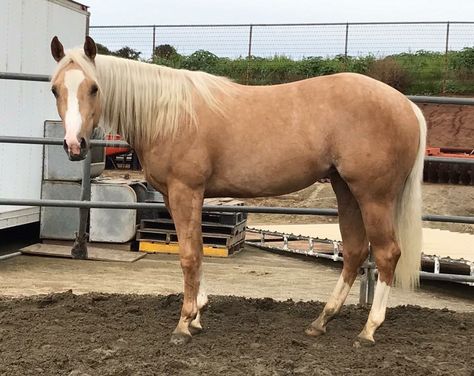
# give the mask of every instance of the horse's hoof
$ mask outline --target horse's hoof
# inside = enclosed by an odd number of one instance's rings
[[[313,326],[309,326],[305,331],[306,334],[313,337],[317,337],[322,335],[326,333],[326,330],[323,328],[318,328]]]
[[[189,332],[190,330],[191,335],[195,335],[200,334],[203,330],[203,328],[201,327],[195,327],[190,325],[189,328]]]
[[[75,250],[74,248],[71,252],[71,255],[73,259],[86,260],[88,259],[88,255],[87,251]]]
[[[368,347],[372,347],[375,346],[375,342],[376,341],[361,337],[358,337],[355,341],[353,345],[354,348]]]
[[[170,342],[171,344],[180,346],[185,345],[191,341],[192,337],[190,334],[177,333],[173,333],[171,337]]]

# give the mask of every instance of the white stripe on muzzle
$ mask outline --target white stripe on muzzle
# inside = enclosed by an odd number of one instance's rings
[[[78,136],[81,130],[82,124],[82,118],[79,109],[79,103],[77,95],[80,85],[85,78],[85,76],[81,69],[73,69],[66,71],[64,82],[68,92],[67,97],[67,108],[65,118],[65,139],[69,149],[77,155],[80,151],[80,140],[78,140]]]

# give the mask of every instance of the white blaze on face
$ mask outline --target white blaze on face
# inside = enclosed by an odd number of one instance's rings
[[[80,85],[85,78],[84,74],[80,69],[66,70],[64,82],[67,89],[67,108],[65,118],[65,139],[70,151],[74,154],[80,154],[80,141],[78,140],[78,136],[81,130],[82,124],[82,118],[79,110],[78,91]]]

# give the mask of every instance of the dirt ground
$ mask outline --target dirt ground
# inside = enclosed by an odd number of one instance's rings
[[[441,147],[451,147],[474,148],[474,106],[468,106],[446,105],[424,104],[418,104],[422,110],[427,121],[428,129],[428,138],[427,142],[428,146]]]
[[[339,319],[332,322],[327,334],[317,339],[306,337],[302,330],[322,307],[321,303],[288,301],[278,302],[271,299],[254,299],[231,297],[212,297],[204,318],[205,332],[196,337],[186,347],[174,347],[168,343],[169,335],[177,320],[181,301],[181,295],[153,296],[93,294],[81,295],[67,292],[45,296],[12,300],[0,298],[0,375],[46,375],[296,375],[471,375],[474,370],[474,314],[426,309],[413,306],[389,309],[386,323],[378,332],[376,346],[371,348],[354,348],[352,342],[366,319],[368,310],[354,306],[345,307]]]
[[[452,286],[423,282],[420,290],[409,292],[394,288],[391,292],[386,322],[376,335],[377,345],[373,348],[353,348],[352,344],[367,318],[368,311],[353,304],[358,302],[359,282],[354,285],[339,318],[330,323],[327,335],[317,339],[305,337],[303,330],[320,312],[339,276],[340,265],[331,261],[319,262],[273,254],[252,248],[248,248],[230,258],[205,258],[204,262],[207,290],[211,294],[210,305],[203,318],[205,331],[184,348],[176,348],[167,342],[178,320],[182,287],[182,275],[176,255],[150,255],[134,263],[96,262],[44,257],[20,256],[0,262],[0,375],[290,375],[471,375],[474,365],[474,298],[471,287],[459,285]]]

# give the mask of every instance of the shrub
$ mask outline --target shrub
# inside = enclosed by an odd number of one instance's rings
[[[208,51],[202,50],[198,50],[183,60],[182,65],[183,68],[191,70],[200,70],[208,72],[212,74],[216,66],[219,61],[219,57],[212,53]]]
[[[402,92],[406,92],[408,88],[412,81],[409,73],[392,57],[387,57],[380,60],[375,60],[370,66],[367,72],[367,75],[383,82],[389,85]]]
[[[168,44],[163,44],[165,45],[160,45],[156,47],[155,47],[153,56],[159,58],[167,60],[171,60],[175,58],[179,55],[175,47],[172,46]]]
[[[113,53],[107,47],[99,43],[96,43],[97,50],[98,54],[105,55],[110,55]]]
[[[123,58],[134,60],[138,60],[141,54],[141,52],[135,50],[127,46],[126,46],[112,53],[112,55]]]
[[[344,64],[344,71],[362,74],[367,74],[370,68],[376,60],[373,55],[370,55],[362,57],[353,57],[349,56],[345,59]]]
[[[456,93],[465,95],[474,93],[474,48],[466,48],[461,51],[449,51],[448,56],[449,69],[446,73],[446,55],[441,52],[419,51],[412,53],[401,53],[378,60],[372,55],[358,57],[339,55],[333,58],[327,58],[316,56],[306,57],[298,60],[294,60],[286,56],[276,56],[265,58],[256,56],[235,58],[219,57],[209,51],[199,50],[188,56],[180,55],[173,46],[167,45],[157,46],[151,62],[171,67],[205,71],[209,73],[228,77],[239,83],[255,85],[277,84],[346,71],[369,75],[392,86],[405,94],[432,95],[451,93]],[[119,51],[111,52],[104,46],[106,52],[115,54]]]
[[[468,48],[465,48],[459,52],[451,56],[449,60],[451,69],[454,70],[455,74],[459,79],[463,80],[468,79],[472,80],[474,73],[474,50],[473,46]]]

